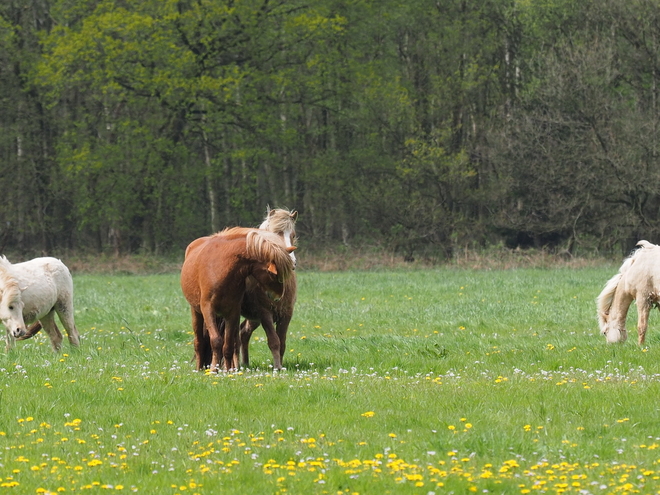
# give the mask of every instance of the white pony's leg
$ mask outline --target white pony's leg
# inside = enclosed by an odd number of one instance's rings
[[[641,298],[637,300],[638,318],[638,323],[637,327],[638,331],[638,341],[639,345],[643,345],[645,340],[646,330],[647,332],[649,315],[652,306],[646,298]]]
[[[55,352],[60,350],[63,337],[55,322],[55,311],[51,310],[49,313],[40,319],[44,330],[46,331],[50,338],[52,347]]]
[[[6,344],[6,350],[7,352],[14,348],[15,343],[15,340],[13,336],[9,330],[6,330],[6,336],[5,334]]]
[[[74,346],[79,346],[79,333],[75,325],[73,307],[72,302],[68,301],[65,303],[56,305],[55,309],[63,326],[66,330],[70,344]]]

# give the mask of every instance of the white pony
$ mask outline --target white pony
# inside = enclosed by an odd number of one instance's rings
[[[66,329],[70,343],[75,346],[79,346],[79,335],[74,322],[73,297],[73,282],[69,270],[60,260],[49,257],[43,257],[12,265],[5,256],[0,256],[0,319],[6,328],[6,338],[7,350],[13,347],[15,339],[23,340],[31,337],[43,327],[49,336],[54,350],[60,349],[63,338],[55,322],[55,313],[57,313],[62,324]],[[25,324],[37,321],[28,331]]]
[[[637,244],[639,248],[624,261],[617,274],[606,283],[605,287],[597,299],[598,320],[601,333],[605,335],[608,343],[623,342],[627,339],[627,332],[625,326],[628,310],[633,300],[636,301],[638,313],[638,341],[640,345],[644,344],[650,310],[660,302],[660,247],[642,239]]]

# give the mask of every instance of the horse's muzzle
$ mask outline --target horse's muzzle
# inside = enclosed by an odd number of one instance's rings
[[[616,328],[612,328],[604,332],[603,332],[605,336],[608,343],[624,343],[627,338],[627,331],[624,329]]]
[[[19,338],[26,334],[26,329],[24,328],[16,328],[11,332],[14,338]]]
[[[268,298],[275,302],[278,302],[281,298],[283,296],[268,292],[267,291]]]

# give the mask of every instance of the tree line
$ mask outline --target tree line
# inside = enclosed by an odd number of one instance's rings
[[[0,249],[24,252],[78,251],[163,254],[181,251],[191,239],[234,225],[258,225],[268,204],[299,210],[299,234],[307,246],[373,243],[410,259],[425,252],[447,257],[463,246],[545,247],[570,253],[613,252],[629,249],[637,239],[660,240],[660,191],[660,2],[653,0],[482,0],[3,0],[0,11]]]

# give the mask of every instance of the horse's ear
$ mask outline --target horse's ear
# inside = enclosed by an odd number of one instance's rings
[[[293,211],[290,216],[294,222],[296,221],[298,216],[298,212],[297,211]]]
[[[274,275],[277,275],[278,273],[276,265],[272,262],[269,262],[269,263],[267,267],[268,272],[269,272]]]
[[[298,248],[295,246],[289,246],[291,247],[286,247],[286,251],[290,253],[296,250]]]
[[[270,217],[274,215],[275,214],[275,210],[274,209],[270,209],[269,205],[268,207],[268,215],[266,216]]]

